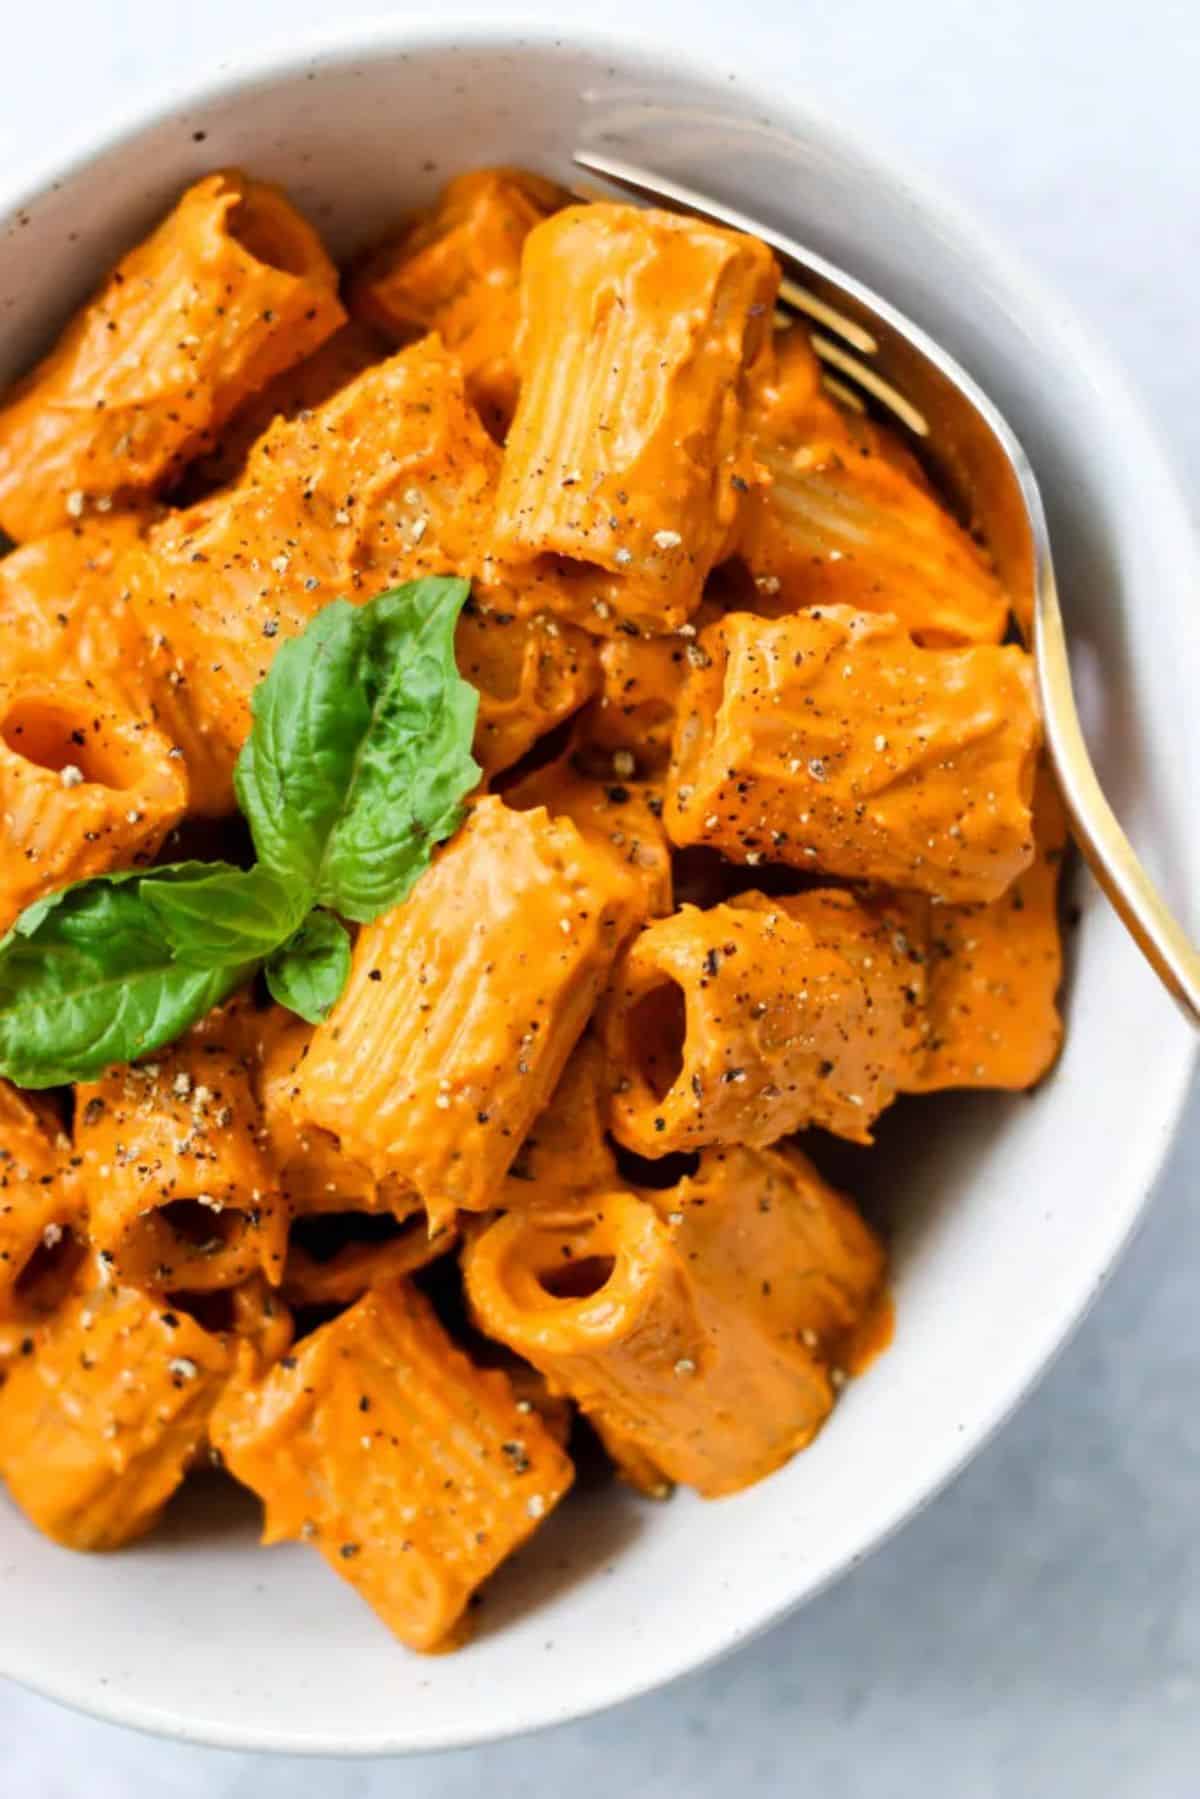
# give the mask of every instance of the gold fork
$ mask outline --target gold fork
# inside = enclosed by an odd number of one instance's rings
[[[1200,956],[1144,869],[1105,797],[1087,751],[1077,711],[1043,505],[1026,453],[1007,422],[961,367],[919,328],[868,288],[800,244],[703,195],[616,158],[579,151],[575,164],[642,200],[702,217],[759,238],[773,249],[783,269],[781,306],[804,315],[829,390],[852,407],[874,402],[917,439],[982,534],[1034,655],[1046,744],[1077,842],[1098,884],[1145,957],[1191,1024],[1200,1029]]]

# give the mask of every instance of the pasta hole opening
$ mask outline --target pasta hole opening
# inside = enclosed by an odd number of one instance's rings
[[[11,752],[34,766],[62,776],[67,770],[76,770],[82,782],[120,791],[136,786],[141,770],[135,755],[121,753],[113,744],[100,742],[98,723],[94,717],[34,695],[17,701],[8,711],[0,728],[0,737]]]
[[[687,1022],[685,993],[676,982],[664,979],[635,1000],[627,1018],[626,1037],[638,1074],[656,1099],[663,1100],[676,1084],[683,1072]]]
[[[157,1209],[157,1216],[182,1249],[194,1255],[214,1254],[235,1244],[245,1231],[248,1217],[241,1209],[234,1207],[217,1207],[198,1199],[176,1199]]]
[[[167,1305],[171,1311],[184,1313],[206,1331],[215,1335],[231,1333],[236,1326],[236,1303],[233,1290],[226,1288],[205,1292],[173,1292],[168,1296]]]
[[[738,554],[714,567],[706,581],[704,591],[705,600],[720,607],[725,611],[762,612],[764,593],[757,586],[754,576],[745,560]]]
[[[85,1248],[70,1227],[53,1225],[48,1228],[20,1271],[15,1284],[14,1296],[22,1307],[40,1313],[48,1313],[56,1309],[65,1298],[84,1260]]]
[[[619,1143],[614,1137],[608,1139],[622,1180],[632,1187],[657,1191],[665,1191],[677,1186],[685,1179],[694,1177],[698,1171],[701,1159],[699,1152],[679,1151],[654,1159],[643,1156]]]
[[[527,777],[560,760],[570,748],[576,720],[574,713],[551,730],[539,737],[525,754],[509,767],[495,775],[491,782],[491,791],[503,796]]]
[[[215,819],[187,816],[168,832],[155,859],[158,864],[192,861],[227,861],[242,869],[249,869],[255,861],[255,852],[249,826],[239,812],[228,818]]]
[[[249,184],[238,201],[227,214],[225,224],[226,233],[257,261],[290,275],[303,278],[314,273],[315,261],[312,244],[307,230],[279,198],[268,189],[256,184]]]
[[[346,1311],[346,1305],[344,1301],[292,1303],[291,1307],[294,1326],[294,1341],[298,1344],[325,1325],[332,1322]]]
[[[379,1247],[396,1241],[416,1229],[425,1233],[425,1215],[401,1221],[389,1214],[345,1212],[316,1214],[295,1219],[289,1234],[289,1247],[300,1250],[314,1262],[324,1264],[331,1262],[341,1251],[354,1246]]]
[[[522,576],[530,578],[535,586],[544,581],[553,589],[566,590],[572,594],[577,605],[585,608],[590,604],[599,628],[601,620],[606,618],[617,591],[624,585],[626,577],[598,563],[554,552],[544,552],[533,557],[528,567],[520,569]]]
[[[25,1099],[40,1120],[44,1129],[52,1136],[62,1134],[68,1138],[72,1135],[75,1112],[75,1089],[71,1087],[59,1087],[26,1093]]]
[[[560,1264],[538,1272],[537,1278],[539,1286],[553,1298],[572,1301],[591,1298],[601,1291],[611,1278],[616,1265],[614,1256],[588,1255],[564,1261]]]
[[[782,862],[765,861],[750,871],[745,865],[728,859],[708,845],[694,844],[675,852],[672,863],[676,906],[693,905],[704,911],[733,900],[750,890],[775,898],[793,897],[817,888],[835,886],[835,879],[825,874],[811,874]],[[770,854],[773,846],[767,845],[763,853]]]

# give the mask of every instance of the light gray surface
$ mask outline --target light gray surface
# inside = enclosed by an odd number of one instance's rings
[[[1193,1201],[1200,1178],[1200,1092],[1149,1220],[1103,1299],[1034,1398],[957,1484],[869,1563],[791,1622],[716,1669],[605,1718],[492,1750],[377,1764],[269,1762],[154,1743],[0,1687],[0,1790],[6,1799],[251,1799],[466,1798],[489,1790],[508,1799],[631,1793],[645,1799],[818,1794],[824,1799],[1083,1799],[1189,1799],[1200,1790],[1200,1347],[1195,1330],[1200,1256]],[[523,12],[673,22],[686,43],[708,42],[733,65],[761,60],[836,107],[871,118],[876,137],[917,157],[1063,289],[1117,350],[1158,421],[1194,493],[1200,468],[1200,191],[1200,11],[1193,0],[994,0],[985,9],[956,0],[755,1],[742,7],[705,0],[611,0],[599,15],[576,0],[526,0]],[[209,63],[226,50],[329,21],[328,0],[219,0],[170,10],[151,0],[11,0],[3,10],[5,95],[0,114],[0,165],[49,150],[66,120],[71,130],[164,77]],[[478,14],[511,10],[475,0]]]

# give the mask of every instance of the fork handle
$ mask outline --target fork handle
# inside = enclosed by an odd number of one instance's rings
[[[1037,673],[1047,746],[1075,838],[1096,881],[1146,959],[1193,1028],[1200,1029],[1200,954],[1165,902],[1131,845],[1103,792],[1088,753],[1074,697],[1063,622],[1052,575],[1041,583],[1034,623]]]

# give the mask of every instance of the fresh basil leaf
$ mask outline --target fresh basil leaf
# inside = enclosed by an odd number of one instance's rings
[[[259,864],[246,871],[225,863],[195,863],[148,871],[141,883],[141,897],[155,915],[178,961],[188,966],[210,968],[259,960],[272,954],[301,924],[308,895],[290,893],[279,875]]]
[[[18,916],[4,938],[0,940],[0,954],[14,935],[30,938],[35,936],[44,919],[63,904],[69,896],[90,883],[82,882],[52,891],[32,902]],[[146,870],[141,868],[110,872],[97,878],[110,886],[145,879]],[[199,864],[174,865],[190,868],[204,866]]]
[[[282,644],[252,698],[253,725],[238,759],[234,778],[239,804],[249,824],[260,861],[310,895],[317,889],[325,843],[343,805],[359,742],[370,725],[371,705],[365,687],[363,663],[369,629],[367,611],[339,598],[323,608],[301,636]]]
[[[470,583],[452,577],[429,577],[398,587],[357,608],[342,599],[324,608],[302,636],[281,646],[253,699],[254,727],[237,763],[236,788],[260,857],[286,884],[354,920],[365,922],[402,900],[429,861],[433,846],[451,834],[462,818],[462,801],[481,774],[470,753],[479,696],[457,673],[453,635]]]
[[[319,909],[312,912],[290,940],[279,949],[266,964],[265,973],[268,988],[274,1000],[313,1024],[319,1023],[328,1015],[343,989],[351,966],[351,947],[349,935],[344,925],[328,911]]]
[[[0,944],[0,1073],[25,1088],[42,1088],[95,1077],[115,1063],[131,1061],[169,1043],[248,978],[253,964],[203,968],[179,965],[156,913],[141,897],[144,878],[130,874],[80,882],[29,906]]]

